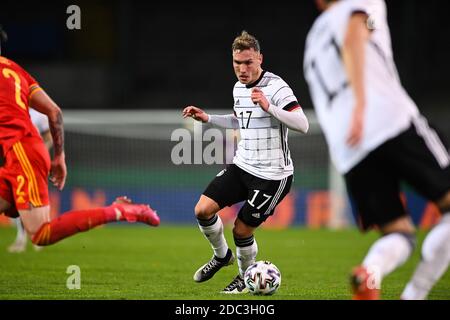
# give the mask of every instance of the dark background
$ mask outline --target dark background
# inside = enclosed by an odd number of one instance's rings
[[[9,33],[10,41],[3,47],[3,54],[16,61],[32,73],[58,103],[65,109],[180,109],[188,104],[195,104],[207,109],[232,107],[232,88],[236,80],[232,68],[230,46],[235,36],[244,29],[255,35],[260,41],[265,60],[263,67],[283,77],[291,85],[305,110],[312,107],[302,70],[303,49],[306,35],[318,12],[312,0],[294,1],[226,1],[216,2],[196,1],[176,2],[124,1],[49,1],[27,2],[2,0],[0,22]],[[428,1],[388,0],[387,5],[396,63],[404,86],[423,112],[431,113],[448,108],[449,99],[450,49],[450,24],[448,20],[448,2],[443,0]],[[66,9],[71,3],[81,7],[81,30],[68,30],[66,26],[67,14]]]

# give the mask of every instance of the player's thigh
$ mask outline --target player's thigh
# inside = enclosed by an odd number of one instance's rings
[[[445,142],[441,138],[435,130],[431,128],[423,118],[417,120],[411,128],[398,137],[398,140],[394,146],[391,158],[392,162],[396,164],[396,168],[400,173],[403,179],[421,194],[429,200],[439,203],[450,191],[450,156]]]
[[[389,162],[384,160],[382,153],[383,150],[377,149],[370,154],[353,168],[345,175],[345,181],[355,219],[359,227],[364,230],[370,229],[375,226],[380,227],[387,225],[407,215],[400,198],[400,180],[397,174]]]
[[[19,210],[20,218],[21,219],[25,229],[31,238],[40,228],[44,224],[50,221],[50,208],[47,204],[47,206],[38,207],[27,210]]]
[[[217,203],[220,209],[234,204],[242,201],[247,198],[247,190],[241,179],[240,172],[236,165],[233,164],[228,166],[223,170],[218,173],[216,177],[212,180],[203,193],[203,195]]]
[[[246,179],[248,192],[246,201],[239,212],[238,217],[246,224],[252,227],[257,227],[273,214],[276,207],[289,192],[291,187],[293,176],[289,176],[279,180],[267,180],[258,178],[248,174]]]
[[[5,167],[3,168],[6,172],[5,176],[10,186],[14,204],[17,210],[29,210],[34,207],[41,207],[49,204],[48,185],[48,175],[50,167],[50,162],[48,153],[41,139],[34,137],[27,137],[14,144],[6,156],[7,160]]]

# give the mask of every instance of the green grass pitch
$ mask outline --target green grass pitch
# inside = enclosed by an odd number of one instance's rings
[[[211,257],[212,250],[196,226],[161,226],[155,229],[143,226],[111,225],[74,236],[36,253],[29,243],[27,252],[19,254],[7,253],[6,248],[15,237],[15,228],[0,228],[0,300],[15,299],[132,299],[171,300],[267,299],[298,300],[335,299],[341,300],[350,299],[347,277],[350,269],[361,261],[370,245],[378,236],[374,233],[362,235],[356,230],[331,231],[327,230],[309,230],[302,228],[292,228],[285,230],[257,230],[256,237],[259,247],[258,260],[270,260],[278,266],[282,274],[282,282],[279,291],[271,297],[260,297],[248,295],[225,295],[218,292],[237,274],[237,264],[223,269],[206,283],[195,283],[192,279],[194,271]],[[397,299],[419,260],[420,252],[416,250],[412,259],[385,279],[382,288],[383,299]],[[450,299],[450,272],[447,272],[430,293],[429,299]],[[69,290],[66,286],[67,279],[70,275],[65,272],[70,265],[78,265],[81,271],[81,288]],[[226,228],[226,236],[230,246],[234,249],[230,228]],[[419,233],[419,245],[423,241],[424,233]]]

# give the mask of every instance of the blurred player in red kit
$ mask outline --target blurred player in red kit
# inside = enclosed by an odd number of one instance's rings
[[[142,222],[153,226],[159,225],[160,220],[156,213],[146,204],[134,204],[125,197],[120,197],[110,206],[92,209],[67,212],[50,221],[50,212],[48,186],[48,176],[57,189],[62,190],[65,184],[67,172],[65,160],[63,118],[61,110],[39,85],[37,81],[16,63],[0,55],[0,211],[10,217],[16,218],[20,217],[27,233],[34,244],[42,246],[49,245],[74,234],[91,229],[96,226],[115,221]],[[46,147],[36,128],[32,123],[29,114],[29,106],[48,116],[53,143],[54,154],[52,161]],[[0,28],[0,42],[7,40],[6,33]]]

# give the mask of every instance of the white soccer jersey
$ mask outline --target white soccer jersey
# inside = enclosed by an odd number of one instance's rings
[[[320,15],[314,23],[307,37],[304,58],[304,72],[310,91],[319,122],[327,140],[332,159],[339,172],[346,173],[367,155],[371,151],[389,139],[397,135],[409,127],[411,120],[419,115],[417,107],[405,91],[400,82],[393,58],[389,28],[387,22],[385,1],[381,0],[341,0]],[[358,147],[350,147],[346,142],[350,128],[350,123],[354,102],[353,93],[349,85],[341,55],[341,49],[350,17],[355,12],[364,12],[369,16],[368,26],[372,31],[366,50],[365,82],[366,94],[366,103],[363,138]]]
[[[280,180],[293,174],[293,165],[288,146],[288,129],[285,125],[265,111],[258,105],[254,104],[251,99],[251,92],[254,87],[260,88],[263,92],[270,104],[287,111],[299,105],[291,89],[279,76],[269,72],[263,71],[260,79],[251,85],[246,85],[239,82],[235,84],[233,92],[234,100],[234,110],[240,126],[240,140],[233,163],[242,169],[260,178],[270,180]]]
[[[39,112],[31,108],[29,110],[30,117],[32,122],[41,134],[49,130],[49,127],[48,118],[46,115]]]

